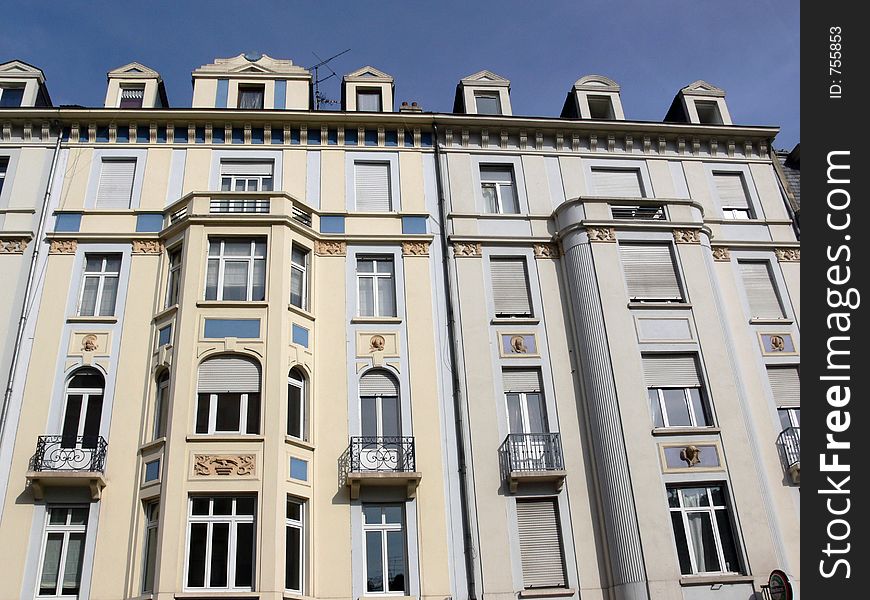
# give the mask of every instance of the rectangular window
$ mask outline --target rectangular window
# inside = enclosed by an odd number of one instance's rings
[[[95,204],[95,208],[116,209],[127,209],[131,208],[131,203],[136,164],[136,159],[102,159],[101,169]]]
[[[617,169],[591,168],[594,195],[617,198],[640,198],[644,196],[639,169]]]
[[[517,519],[523,578],[524,589],[541,588],[558,588],[567,586],[562,539],[558,507],[555,499],[516,500]]]
[[[305,554],[305,502],[288,497],[286,504],[285,567],[285,590],[299,594],[303,594]]]
[[[749,305],[751,318],[781,319],[785,317],[770,270],[770,266],[767,261],[749,262],[739,261],[739,268]]]
[[[166,435],[167,418],[168,414],[170,378],[168,372],[164,371],[158,379],[155,403],[155,409],[153,439],[158,439]]]
[[[511,166],[480,166],[480,173],[481,187],[485,208],[485,212],[497,214],[519,214],[518,200],[513,169]]]
[[[172,325],[168,325],[158,330],[158,346],[169,345],[171,342]]]
[[[307,310],[308,306],[308,269],[310,254],[308,250],[294,244],[291,251],[291,270],[290,293],[290,304],[302,309]]]
[[[358,302],[359,316],[387,317],[396,317],[396,298],[393,257],[369,256],[357,258]]]
[[[88,514],[88,506],[62,507],[49,506],[46,511],[46,520],[43,535],[38,597],[74,597],[79,594],[82,571]]]
[[[248,86],[238,85],[238,108],[243,109],[264,109],[264,86],[260,85],[250,85]]]
[[[134,108],[132,109],[143,107],[144,92],[144,87],[122,87],[120,91],[120,97],[119,108],[127,109]]]
[[[799,369],[795,367],[778,367],[768,366],[767,371],[769,380],[777,408],[779,419],[783,430],[791,427],[800,428],[800,384]]]
[[[619,243],[620,258],[630,300],[634,302],[684,302],[678,278],[670,244],[641,244]]]
[[[677,487],[669,486],[667,490],[669,507],[681,571],[685,575],[730,572],[735,573],[740,571],[736,540],[725,489],[723,485],[710,485],[703,487]]]
[[[356,211],[387,212],[392,211],[391,196],[391,186],[390,163],[358,162],[354,163],[355,171]]]
[[[146,504],[145,509],[145,526],[143,580],[142,587],[143,593],[153,592],[154,588],[154,582],[158,541],[159,509],[159,500]]]
[[[382,112],[382,103],[381,92],[376,90],[359,90],[357,93],[357,110],[364,112]]]
[[[655,427],[704,427],[712,424],[705,402],[704,392],[695,355],[654,355],[643,355],[644,376],[648,390],[648,394]]]
[[[78,315],[83,316],[114,316],[115,305],[117,296],[121,260],[121,256],[117,254],[87,254],[85,258],[85,266]]]
[[[363,508],[363,531],[365,548],[364,559],[365,583],[365,592],[381,594],[404,593],[408,591],[407,556],[404,523],[404,508],[399,505],[383,505],[365,504]]]
[[[144,476],[144,482],[147,483],[153,481],[157,481],[160,476],[160,459],[156,459],[156,460],[145,463]]]
[[[540,371],[533,370],[505,369],[503,373],[503,384],[508,412],[510,433],[515,434],[545,433],[549,431],[546,410],[540,380]]]
[[[221,162],[221,191],[251,192],[262,191],[272,191],[274,179],[273,175],[274,161],[244,161],[240,160],[234,161],[226,160]]]
[[[252,590],[254,579],[254,556],[256,496],[225,497],[190,497],[189,502],[187,537],[188,541],[185,588],[202,588],[218,590]]]
[[[181,269],[182,264],[181,257],[182,257],[180,248],[169,251],[169,263],[167,289],[167,293],[165,307],[167,308],[178,303],[179,297]]]
[[[736,172],[712,173],[725,220],[745,220],[753,218],[749,203],[745,182],[742,173]]]
[[[611,120],[615,119],[611,98],[607,96],[587,96],[588,105],[591,119],[600,120]]]
[[[493,258],[490,262],[492,281],[493,300],[496,318],[527,318],[532,316],[531,302],[530,298],[526,262],[524,258]]]
[[[265,299],[266,259],[266,242],[264,238],[210,238],[209,243],[205,300],[239,301],[261,301]]]
[[[0,107],[20,107],[23,101],[24,87],[6,87],[0,86]]]
[[[695,100],[694,102],[700,124],[704,124],[719,125],[723,124],[717,101],[707,101]]]
[[[196,418],[196,434],[258,434],[260,417],[260,392],[247,392],[245,393],[199,393]]]
[[[501,115],[502,113],[499,95],[498,93],[486,93],[476,92],[474,96],[477,114],[490,115]]]
[[[9,161],[8,157],[0,157],[0,194],[2,192],[6,178],[8,167]]]

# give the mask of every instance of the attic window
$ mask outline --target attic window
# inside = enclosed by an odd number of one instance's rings
[[[377,90],[357,90],[357,110],[364,112],[382,112],[382,103],[381,92]]]
[[[121,94],[119,106],[121,108],[140,108],[143,106],[144,92],[144,87],[121,87]]]
[[[611,98],[607,96],[588,96],[587,98],[589,109],[591,119],[600,120],[614,120],[615,118]]]
[[[24,86],[5,87],[0,86],[0,107],[20,107],[22,103],[24,92]]]
[[[501,106],[498,93],[482,92],[476,92],[474,95],[476,106],[477,114],[496,115],[501,115],[502,113]]]
[[[695,105],[699,121],[700,124],[721,125],[723,123],[717,102],[713,101],[705,101],[695,100]]]
[[[238,108],[243,109],[264,109],[264,85],[246,86],[240,85],[238,89]]]

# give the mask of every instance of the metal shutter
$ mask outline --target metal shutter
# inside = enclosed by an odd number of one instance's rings
[[[130,208],[136,163],[135,159],[129,160],[103,160],[102,165],[96,200],[96,208],[103,208],[126,209]]]
[[[541,391],[541,386],[539,372],[536,370],[511,370],[503,370],[503,384],[505,392],[528,393],[537,393]]]
[[[714,179],[721,203],[723,207],[734,208],[748,209],[749,207],[741,173],[714,173]]]
[[[121,99],[140,99],[144,98],[144,88],[124,88],[121,92]]]
[[[492,259],[490,264],[491,270],[495,312],[496,316],[531,316],[531,307],[527,279],[525,260],[521,259]]]
[[[199,367],[198,384],[198,392],[203,393],[235,393],[258,392],[260,388],[260,377],[259,366],[252,360],[240,357],[216,357],[203,362]]]
[[[626,281],[630,299],[647,300],[681,300],[682,296],[674,264],[669,245],[663,244],[620,244],[620,257]]]
[[[386,163],[355,163],[356,211],[390,212],[391,208],[390,185],[390,165]]]
[[[800,385],[799,372],[797,368],[781,367],[778,368],[768,367],[768,375],[774,398],[777,407],[790,408],[800,408]]]
[[[387,372],[380,370],[374,370],[367,373],[360,379],[359,388],[359,393],[361,397],[382,396],[398,397],[398,387],[393,377]]]
[[[643,197],[640,181],[640,172],[637,170],[592,169],[592,177],[595,194],[599,196],[616,197],[627,197],[632,198]]]
[[[739,266],[750,307],[751,317],[768,318],[782,318],[784,315],[774,287],[767,262],[740,262]]]
[[[273,161],[267,161],[257,162],[251,161],[221,161],[221,175],[240,175],[263,176],[272,176],[273,172]]]
[[[566,580],[562,549],[562,538],[555,500],[517,500],[516,505],[524,588],[566,587]]]
[[[643,360],[644,376],[648,388],[678,387],[700,387],[701,383],[694,355],[644,355]]]

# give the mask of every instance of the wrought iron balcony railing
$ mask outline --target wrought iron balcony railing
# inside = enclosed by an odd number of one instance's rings
[[[350,438],[350,444],[342,458],[346,473],[355,472],[415,472],[415,455],[414,440],[413,436],[396,437],[356,436]]]
[[[105,469],[105,462],[107,451],[107,441],[101,436],[71,436],[55,435],[55,436],[38,436],[36,451],[31,460],[31,471],[36,472],[58,471],[91,472],[103,473]]]
[[[800,427],[788,427],[779,434],[777,441],[777,445],[780,457],[784,470],[790,474],[795,483],[799,483],[800,455]]]
[[[559,433],[534,433],[532,434],[509,434],[500,448],[500,455],[503,474],[507,477],[512,473],[521,472],[558,471],[564,470],[564,464]]]

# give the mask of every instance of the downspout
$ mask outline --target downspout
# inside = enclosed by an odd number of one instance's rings
[[[435,176],[439,210],[439,227],[443,274],[446,299],[446,315],[450,365],[452,378],[452,393],[457,443],[457,463],[459,476],[461,517],[468,598],[472,600],[476,598],[474,547],[470,521],[465,447],[463,425],[463,414],[458,364],[458,341],[455,329],[455,314],[452,300],[453,296],[451,281],[454,274],[449,255],[449,248],[447,238],[447,209],[443,191],[442,179],[440,145],[437,124],[433,118],[434,155],[435,161]]]

